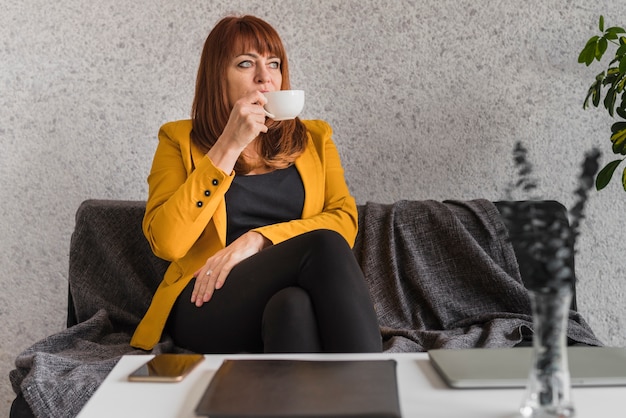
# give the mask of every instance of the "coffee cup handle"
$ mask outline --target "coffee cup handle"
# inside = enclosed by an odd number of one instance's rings
[[[264,107],[263,109],[264,111],[266,116],[272,119],[276,118],[274,117],[276,116],[270,113],[266,110],[265,109]]]

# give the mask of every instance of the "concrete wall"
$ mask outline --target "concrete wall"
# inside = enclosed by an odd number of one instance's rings
[[[511,151],[516,140],[526,143],[541,185],[538,195],[572,204],[576,176],[585,151],[596,145],[608,152],[609,117],[599,110],[582,110],[582,101],[595,74],[600,71],[576,64],[578,52],[596,29],[597,16],[604,14],[609,24],[626,25],[626,2],[611,0],[531,0],[519,1],[421,0],[210,1],[118,0],[87,1],[0,0],[0,261],[0,373],[2,377],[0,415],[13,397],[7,376],[16,355],[36,341],[64,328],[69,242],[77,207],[85,198],[146,199],[146,178],[156,144],[156,132],[162,123],[189,115],[200,51],[207,34],[217,20],[230,12],[257,14],[278,28],[290,53],[293,86],[306,90],[308,99],[303,117],[324,119],[332,123],[350,187],[360,204],[367,201],[390,202],[400,199],[502,199],[508,182],[514,178]],[[626,208],[626,195],[616,183],[607,190],[592,195],[578,248],[579,306],[582,313],[605,344],[626,346],[626,282],[623,259],[623,221]]]

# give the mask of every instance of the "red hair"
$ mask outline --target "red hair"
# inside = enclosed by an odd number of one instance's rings
[[[270,54],[279,58],[281,63],[282,84],[281,89],[289,89],[290,85],[287,56],[282,42],[276,30],[266,22],[253,16],[227,17],[218,22],[206,39],[202,53],[197,76],[195,95],[192,108],[192,120],[193,126],[191,137],[192,142],[206,153],[213,146],[225,127],[232,109],[228,101],[226,79],[228,65],[235,56],[253,50],[263,55]],[[260,133],[263,139],[260,143],[260,155],[265,165],[274,168],[284,168],[292,164],[303,151],[306,145],[306,129],[301,121],[297,119],[277,122],[271,120],[266,134]],[[238,173],[246,173],[253,168],[240,156],[234,169]]]

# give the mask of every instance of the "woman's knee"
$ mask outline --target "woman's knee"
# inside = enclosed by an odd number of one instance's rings
[[[308,245],[310,249],[322,253],[329,254],[331,257],[337,255],[352,253],[350,246],[342,235],[335,231],[326,229],[321,229],[319,230],[315,230],[303,235],[308,241]]]
[[[329,230],[317,230],[303,235],[305,252],[302,261],[302,273],[298,283],[309,292],[314,299],[320,296],[319,290],[325,294],[329,291],[340,291],[345,288],[345,291],[350,291],[350,287],[356,282],[364,281],[361,269],[348,243],[339,233]]]
[[[316,352],[320,351],[320,345],[317,322],[311,300],[307,292],[298,287],[289,287],[281,290],[271,297],[266,306],[262,320],[262,332],[265,352]]]
[[[288,287],[279,291],[271,297],[266,306],[264,313],[264,317],[270,316],[273,318],[279,318],[296,314],[296,315],[300,312],[309,313],[312,309],[311,301],[307,292],[298,287]]]

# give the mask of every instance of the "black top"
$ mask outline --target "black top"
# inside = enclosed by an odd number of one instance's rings
[[[227,245],[251,229],[272,224],[301,218],[304,202],[304,187],[300,176],[295,166],[293,165],[285,169],[277,170],[265,174],[253,175],[236,175],[230,187],[225,196],[227,215]]]

